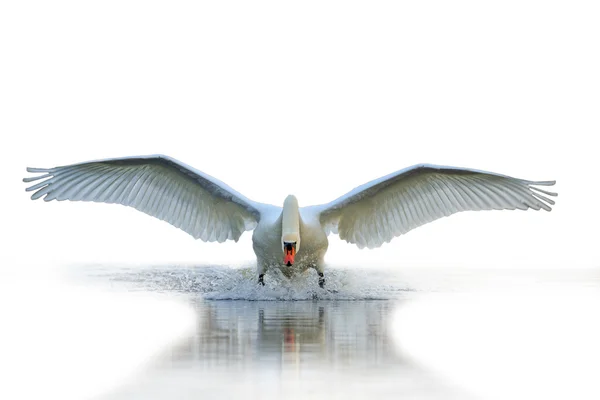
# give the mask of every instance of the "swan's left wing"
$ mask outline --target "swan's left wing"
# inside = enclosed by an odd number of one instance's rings
[[[197,239],[222,242],[229,239],[237,241],[244,231],[254,229],[260,219],[262,211],[271,206],[251,201],[222,182],[175,159],[162,155],[153,155],[100,160],[53,168],[27,168],[28,172],[43,174],[23,179],[27,182],[40,181],[25,190],[34,192],[31,199],[43,197],[45,201],[55,200],[87,201],[120,204],[131,207],[176,226]]]
[[[404,169],[356,188],[345,195],[327,204],[313,207],[313,211],[320,215],[320,222],[327,232],[338,233],[340,238],[361,247],[376,248],[395,237],[434,220],[459,212],[470,210],[533,209],[550,211],[554,201],[543,195],[556,196],[556,194],[538,188],[535,186],[552,186],[556,181],[529,181],[477,170],[422,164]]]

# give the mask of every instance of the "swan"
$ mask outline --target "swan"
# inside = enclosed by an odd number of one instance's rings
[[[319,286],[324,287],[324,256],[328,247],[328,234],[334,233],[344,240],[361,248],[376,248],[396,237],[434,220],[462,211],[472,210],[529,209],[550,211],[555,202],[547,196],[558,195],[537,187],[554,185],[556,181],[530,181],[479,170],[427,164],[418,164],[371,181],[326,204],[300,207],[296,196],[288,195],[281,207],[252,201],[220,181],[173,158],[163,155],[152,155],[98,160],[51,168],[27,168],[27,172],[37,174],[23,179],[26,183],[40,181],[25,189],[33,192],[31,199],[84,201],[123,204],[167,222],[198,239],[211,242],[237,241],[245,231],[254,230],[252,239],[257,261],[258,284],[264,285],[264,274],[270,268],[279,268],[289,277],[295,272],[313,268],[317,269]]]

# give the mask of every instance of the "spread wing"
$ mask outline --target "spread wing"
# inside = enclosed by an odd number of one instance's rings
[[[100,160],[53,168],[27,168],[27,172],[43,174],[25,178],[24,182],[41,181],[25,189],[35,193],[30,197],[34,200],[44,196],[45,201],[57,200],[86,201],[121,204],[132,207],[149,215],[165,221],[186,232],[198,240],[223,242],[229,239],[237,241],[244,231],[254,229],[260,218],[260,203],[256,203],[248,199],[221,182],[172,158],[162,155],[154,155]]]
[[[548,192],[535,186],[552,186],[556,181],[529,181],[477,170],[422,164],[407,168],[360,186],[343,196],[327,204],[315,207],[315,211],[320,214],[321,224],[327,232],[338,233],[340,238],[358,246],[372,248],[378,247],[396,237],[424,224],[461,211],[530,209],[550,211],[554,201],[546,196],[556,196],[556,193]]]

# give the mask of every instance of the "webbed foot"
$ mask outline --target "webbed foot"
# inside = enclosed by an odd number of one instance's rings
[[[259,274],[258,280],[258,284],[263,285],[261,286],[265,286],[264,279],[264,274]]]
[[[322,288],[324,288],[325,282],[324,274],[322,272],[318,272],[319,279],[318,280],[319,286]]]

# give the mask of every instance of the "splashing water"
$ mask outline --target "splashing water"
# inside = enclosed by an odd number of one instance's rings
[[[413,290],[399,282],[399,278],[388,271],[370,269],[354,269],[328,268],[325,272],[326,284],[324,289],[318,286],[318,277],[316,271],[311,269],[288,278],[277,269],[270,269],[265,277],[265,286],[258,285],[255,267],[245,266],[241,267],[219,266],[148,266],[132,267],[96,266],[85,268],[85,275],[111,281],[111,285],[123,285],[127,288],[157,292],[171,292],[199,296],[208,300],[382,300],[397,298],[404,292]]]

